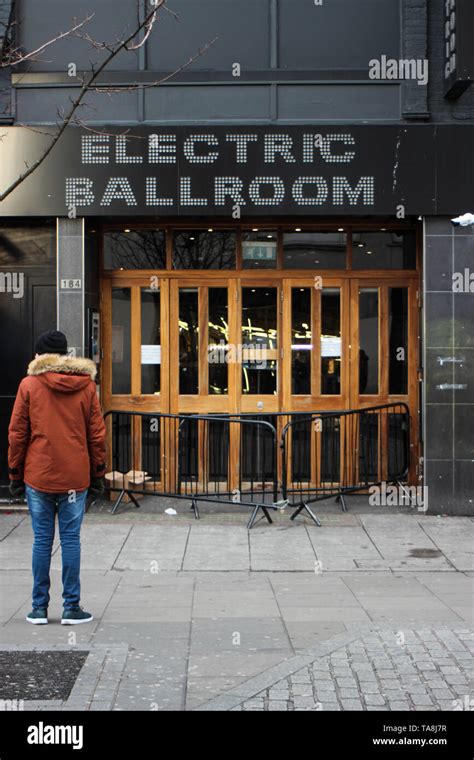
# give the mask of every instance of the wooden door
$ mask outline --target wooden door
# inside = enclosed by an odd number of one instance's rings
[[[415,472],[418,455],[418,321],[417,282],[415,278],[396,279],[385,276],[379,280],[369,279],[355,279],[351,281],[350,368],[351,381],[350,403],[351,409],[375,405],[406,403],[410,413],[410,484],[416,484]],[[384,416],[379,425],[377,451],[378,469],[384,480],[387,476],[388,463],[386,447],[383,442],[387,440],[384,425],[389,424],[390,419]]]
[[[236,342],[236,316],[237,292],[235,280],[207,279],[203,276],[198,279],[177,279],[170,282],[170,412],[177,413],[209,414],[214,413],[233,413],[237,411],[236,387],[236,366],[231,348]]]

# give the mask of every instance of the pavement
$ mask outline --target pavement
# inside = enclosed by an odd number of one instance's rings
[[[91,624],[72,627],[61,626],[61,551],[56,539],[52,563],[52,598],[48,626],[32,626],[24,621],[31,606],[31,526],[26,513],[0,513],[0,650],[17,663],[22,661],[22,652],[86,652],[87,658],[75,681],[60,698],[40,699],[45,689],[23,695],[20,689],[0,687],[0,700],[18,699],[22,710],[249,710],[256,711],[331,710],[474,710],[472,675],[473,633],[473,518],[371,509],[320,512],[321,528],[302,518],[290,523],[288,514],[277,514],[273,526],[261,521],[249,532],[245,527],[247,513],[204,513],[198,522],[190,516],[188,503],[180,502],[177,515],[163,515],[164,504],[152,511],[128,509],[110,516],[105,505],[86,515],[82,535],[82,605],[95,616]]]

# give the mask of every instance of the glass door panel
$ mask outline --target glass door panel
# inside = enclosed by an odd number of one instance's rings
[[[179,395],[197,395],[199,391],[199,339],[198,288],[179,288],[179,313],[178,317],[179,333],[178,349],[179,353]]]
[[[342,348],[341,323],[341,300],[339,288],[324,288],[321,293],[321,395],[341,395],[341,370]]]
[[[157,395],[161,393],[161,361],[162,357],[161,334],[161,296],[159,288],[141,288],[141,393]]]
[[[169,409],[168,389],[169,383],[169,368],[168,361],[169,351],[168,336],[169,324],[168,309],[169,293],[168,280],[160,278],[130,278],[125,285],[121,276],[102,281],[103,306],[102,311],[104,361],[101,370],[101,397],[105,409],[135,409],[167,413]]]
[[[408,316],[409,292],[407,287],[390,287],[388,293],[389,315],[389,390],[389,395],[406,395],[408,390]]]
[[[242,395],[271,395],[276,396],[278,392],[278,291],[277,287],[267,286],[261,287],[242,287],[242,311],[241,334],[242,358]]]
[[[284,281],[283,316],[283,395],[282,408],[286,411],[306,411],[337,408],[345,408],[348,367],[345,358],[348,354],[349,336],[348,310],[349,306],[348,284],[338,278],[325,278],[322,284],[321,278],[290,280]]]
[[[291,288],[291,395],[311,395],[312,359],[313,342],[312,331],[312,288]]]
[[[199,282],[190,280],[175,280],[171,282],[170,294],[170,388],[172,412],[206,414],[214,412],[235,412],[235,400],[233,356],[232,347],[235,343],[235,284],[220,280],[208,279],[203,275]],[[233,298],[229,297],[231,287]]]
[[[379,294],[378,288],[361,288],[359,292],[359,395],[377,395],[379,391]]]
[[[112,343],[111,350],[112,372],[112,394],[131,394],[131,287],[112,287],[112,326],[111,335]]]
[[[208,393],[212,395],[228,395],[229,379],[228,365],[229,357],[229,321],[228,288],[212,287],[208,289]]]
[[[172,280],[170,288],[170,409],[172,413],[206,415],[235,413],[235,382],[236,372],[232,349],[235,343],[236,315],[235,283],[208,278],[204,275],[198,280]],[[180,462],[182,482],[195,481],[199,488],[222,488],[222,483],[229,475],[229,462],[236,457],[235,452],[238,442],[231,426],[220,420],[213,422],[206,420],[188,420],[181,425]],[[234,488],[234,475],[230,474],[229,485]]]

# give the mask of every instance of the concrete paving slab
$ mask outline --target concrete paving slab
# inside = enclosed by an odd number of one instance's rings
[[[137,622],[151,623],[170,622],[181,622],[188,623],[191,619],[191,605],[169,605],[167,606],[149,603],[145,606],[141,605],[136,606],[126,605],[110,605],[102,617],[102,623],[106,624],[110,622],[117,623],[129,621],[131,617]]]
[[[308,528],[308,534],[312,543],[318,559],[324,562],[335,558],[368,559],[373,559],[382,558],[377,548],[363,528],[358,526],[345,529],[343,528],[328,526],[323,531],[315,526]]]
[[[291,646],[289,640],[284,623],[279,617],[273,618],[226,618],[218,622],[201,618],[193,620],[190,648],[191,655],[203,655],[211,651],[230,654],[239,653],[255,653],[259,651],[268,652],[276,650],[286,650]]]
[[[410,552],[416,549],[437,549],[436,545],[427,535],[416,520],[410,515],[397,514],[393,515],[382,515],[370,514],[368,515],[360,515],[361,522],[368,535],[376,546],[382,557],[387,560],[403,560],[409,558]]]
[[[209,700],[219,695],[225,695],[226,691],[239,685],[245,679],[241,677],[206,677],[200,678],[190,675],[187,682],[186,705],[186,710],[198,709]]]
[[[189,679],[207,677],[218,677],[247,678],[257,674],[272,666],[293,657],[295,653],[290,649],[269,653],[242,653],[228,654],[218,652],[214,654],[200,655],[191,655],[189,659],[188,674]]]
[[[86,520],[81,531],[81,567],[85,570],[106,570],[112,567],[125,541],[131,530],[130,526],[118,523],[111,525],[91,523]],[[61,555],[59,550],[52,559],[52,569],[61,569]]]
[[[320,642],[326,640],[339,633],[345,632],[345,624],[341,621],[297,621],[285,620],[285,626],[293,648],[296,652],[303,651],[314,646]]]
[[[115,566],[120,569],[147,572],[156,571],[157,576],[162,571],[181,570],[190,529],[188,526],[149,525],[137,524],[130,530],[126,540],[115,560]]]
[[[345,621],[349,622],[354,621],[370,621],[369,615],[364,611],[362,607],[353,605],[353,606],[328,607],[316,606],[299,606],[281,607],[281,612],[282,618],[286,621]]]
[[[184,709],[185,681],[179,679],[171,682],[153,684],[129,685],[125,683],[121,684],[114,702],[113,710],[122,709],[129,711],[138,710],[163,711],[173,711]]]
[[[317,559],[316,555],[306,529],[302,526],[297,526],[293,528],[274,527],[272,531],[250,532],[250,564],[252,571],[295,570],[301,570],[309,572],[314,569],[314,565]]]
[[[226,526],[198,524],[192,526],[187,546],[183,569],[188,571],[205,570],[224,571],[249,570],[249,534],[244,526],[234,526],[231,533]]]
[[[3,541],[13,531],[25,520],[29,518],[23,514],[2,514],[0,522],[0,541]]]

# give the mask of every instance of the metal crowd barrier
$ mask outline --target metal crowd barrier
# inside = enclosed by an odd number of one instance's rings
[[[408,475],[410,446],[409,439],[410,420],[409,409],[405,403],[400,402],[363,408],[357,410],[318,412],[292,418],[283,428],[281,440],[283,463],[282,496],[290,507],[295,507],[292,521],[304,510],[318,526],[320,522],[308,505],[333,496],[341,503],[342,511],[347,511],[345,496],[383,483],[400,485]]]
[[[213,502],[244,506],[253,509],[247,526],[250,530],[260,512],[271,523],[270,509],[277,509],[278,482],[277,473],[278,440],[275,426],[264,420],[228,415],[185,415],[138,412],[109,411],[104,416],[111,435],[112,448],[110,459],[112,472],[107,474],[109,489],[117,497],[111,513],[116,511],[123,500],[130,500],[138,507],[137,496],[150,495],[178,498],[190,500],[195,517],[199,519],[199,502]]]
[[[147,495],[187,499],[199,520],[199,502],[213,502],[248,507],[252,510],[247,527],[251,528],[259,515],[271,523],[270,510],[294,507],[293,519],[304,510],[318,526],[319,521],[308,504],[334,496],[347,511],[345,495],[384,482],[399,483],[407,476],[409,468],[409,409],[401,402],[356,410],[294,413],[187,415],[111,410],[104,415],[112,443],[109,459],[111,470],[106,476],[111,495],[116,499],[111,513],[116,512],[122,501],[130,501],[139,508],[138,498]]]

